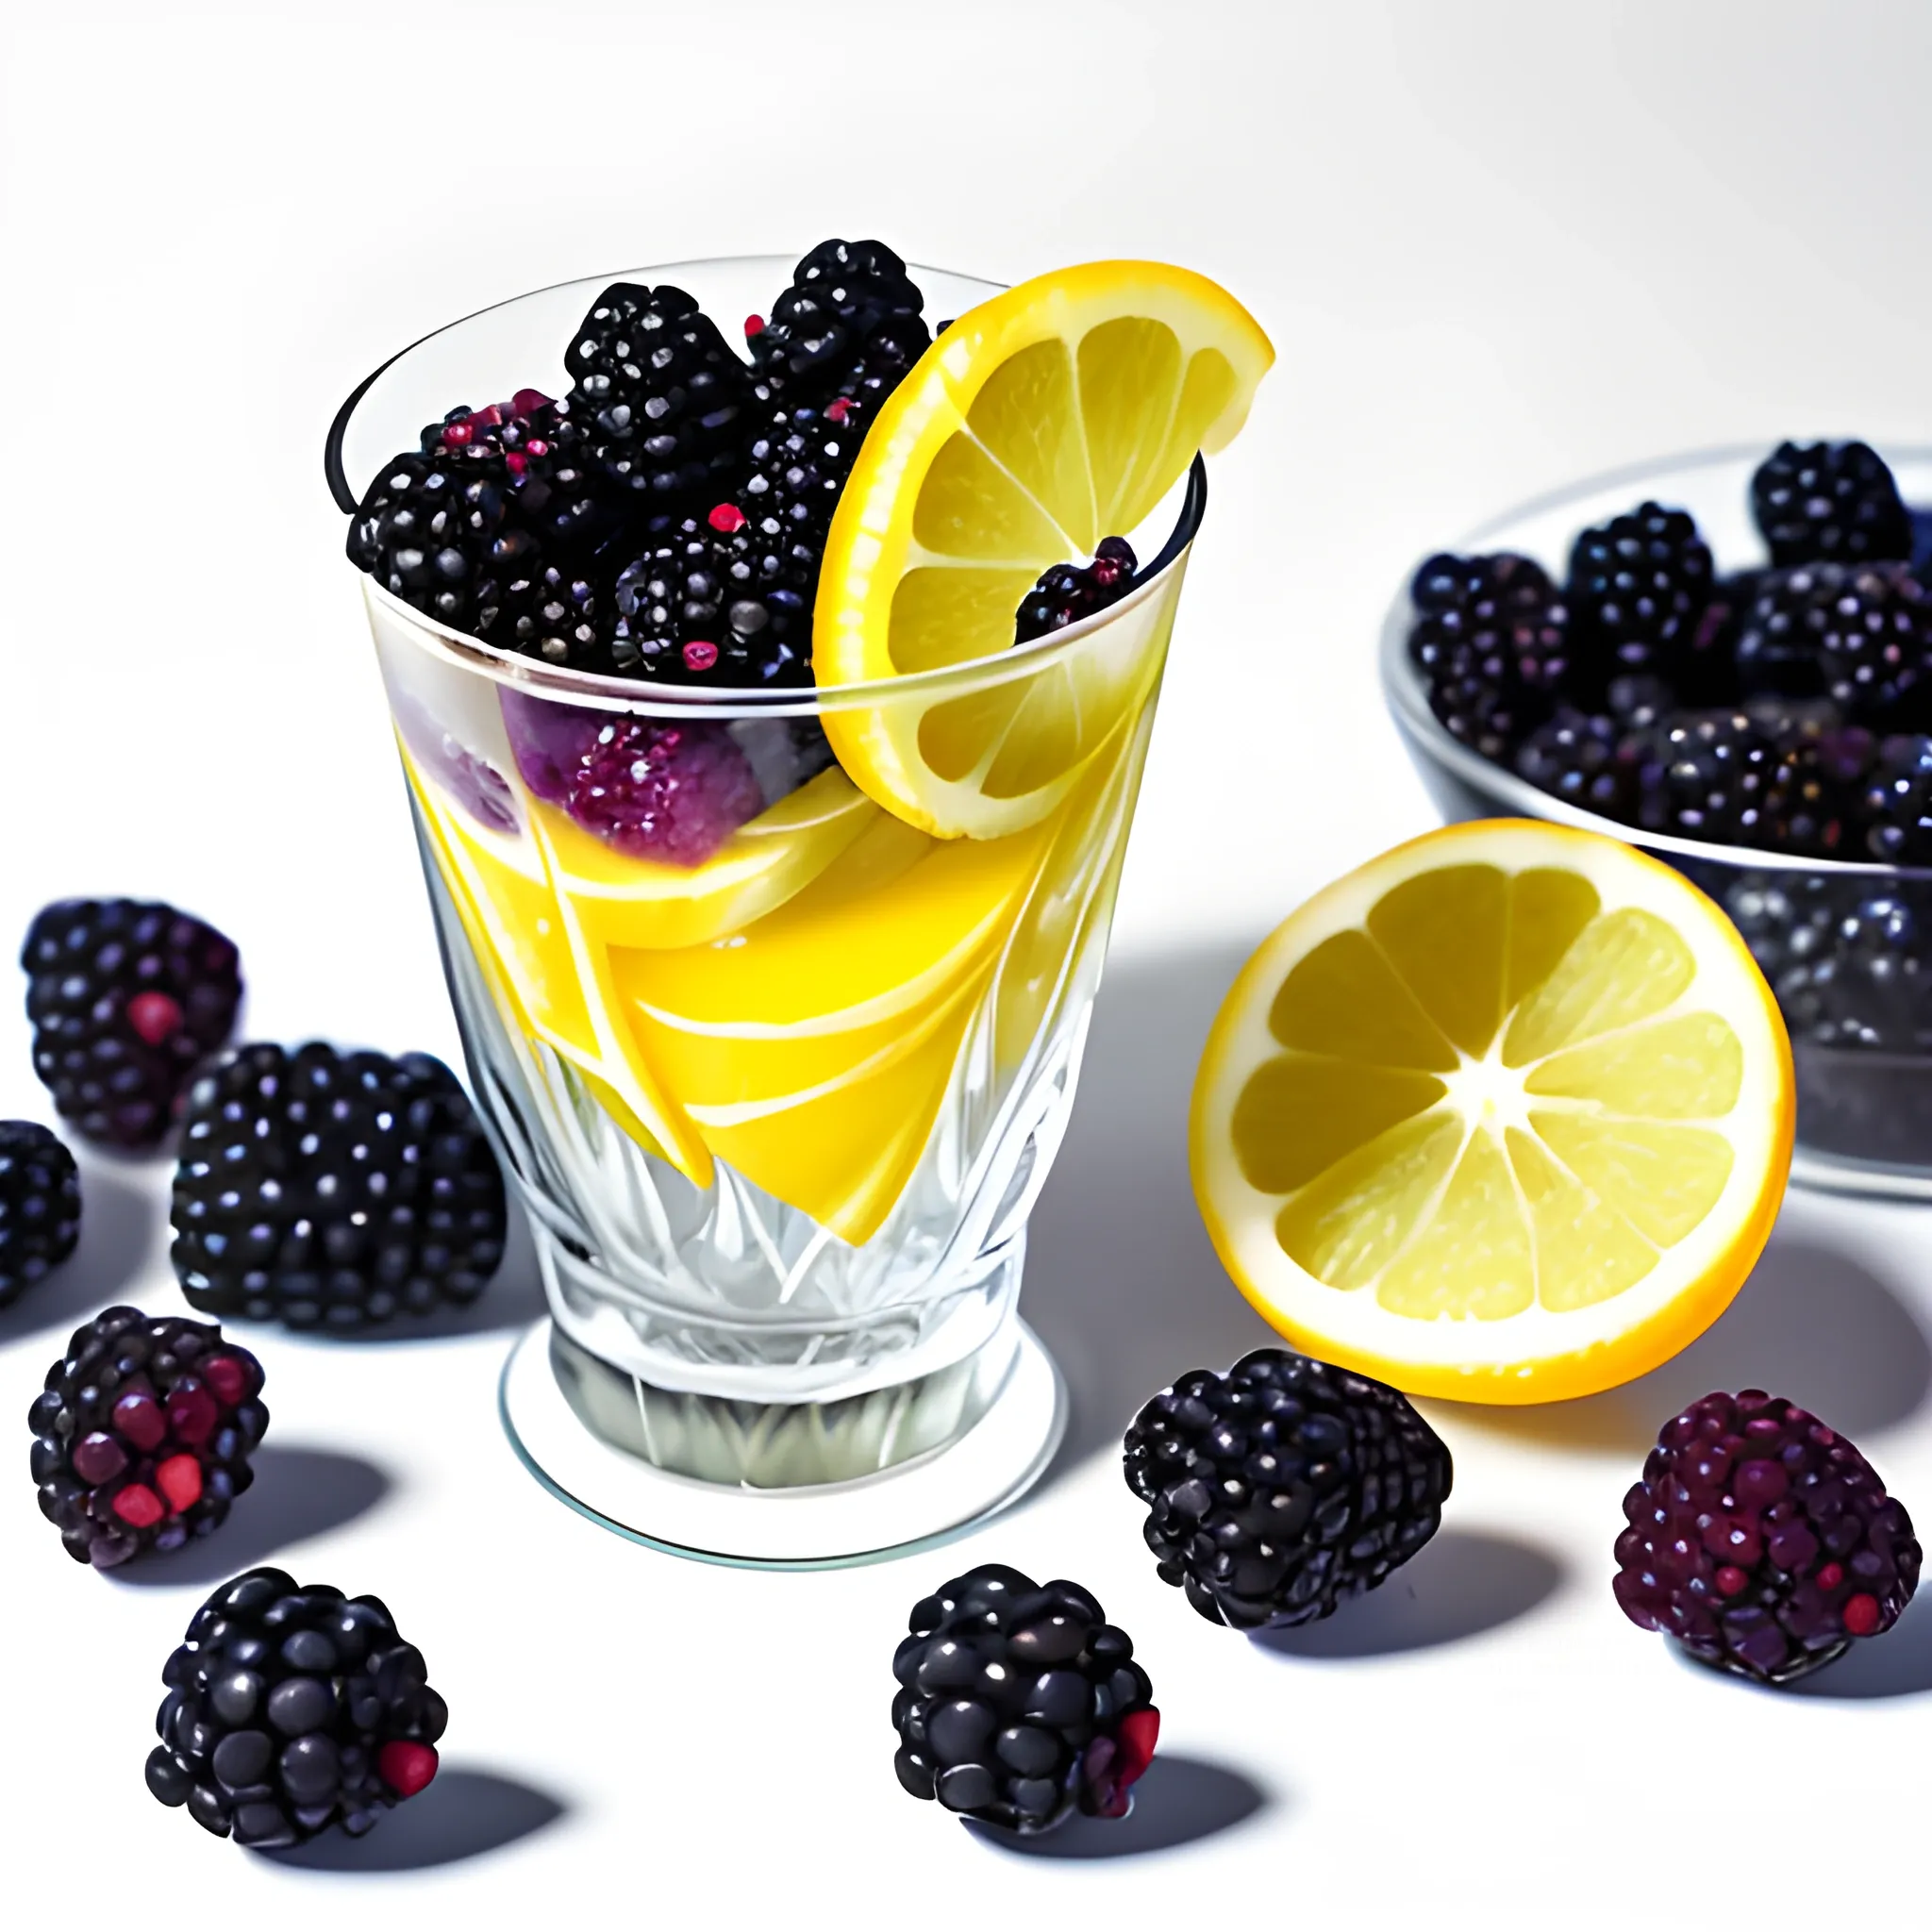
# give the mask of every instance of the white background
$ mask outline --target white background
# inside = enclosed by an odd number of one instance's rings
[[[218,921],[243,945],[256,1036],[455,1051],[370,653],[317,457],[336,401],[393,347],[497,296],[610,266],[878,233],[908,255],[1005,280],[1108,253],[1174,258],[1224,280],[1272,331],[1280,358],[1241,443],[1221,461],[1184,608],[1080,1112],[1039,1219],[1026,1304],[1074,1385],[1074,1438],[1048,1485],[1009,1519],[951,1551],[840,1574],[754,1576],[648,1556],[553,1505],[511,1459],[491,1407],[510,1329],[536,1311],[525,1251],[469,1335],[346,1345],[259,1336],[275,1423],[261,1484],[198,1563],[263,1560],[388,1599],[453,1707],[442,1781],[330,1871],[239,1852],[149,1801],[140,1783],[161,1664],[211,1575],[180,1566],[114,1582],[70,1564],[34,1508],[20,1426],[0,1512],[0,1650],[10,1660],[0,1777],[0,1922],[135,1914],[145,1926],[625,1923],[907,1924],[1286,1923],[1674,1925],[1769,1907],[1789,1923],[1831,1924],[1849,1897],[1911,1915],[1897,1884],[1922,1829],[1932,1602],[1808,1696],[1769,1697],[1690,1672],[1621,1621],[1607,1589],[1619,1500],[1658,1420],[1707,1387],[1766,1378],[1857,1438],[1906,1501],[1932,1520],[1932,1241],[1920,1213],[1793,1198],[1759,1274],[1714,1334],[1638,1389],[1546,1414],[1433,1410],[1457,1458],[1449,1528],[1401,1580],[1318,1635],[1270,1651],[1203,1624],[1152,1574],[1113,1446],[1141,1396],[1262,1339],[1200,1237],[1181,1162],[1182,1101],[1207,1021],[1242,950],[1314,885],[1430,820],[1378,708],[1370,653],[1382,608],[1415,558],[1496,508],[1578,474],[1674,448],[1808,432],[1926,439],[1931,11],[1920,5],[1007,5],[621,4],[14,5],[0,29],[0,938],[63,891],[166,895]],[[1023,1857],[901,1796],[891,1774],[888,1659],[910,1602],[955,1570],[991,1558],[1084,1579],[1137,1637],[1165,1714],[1164,1756],[1127,1826],[1074,1828]],[[81,1257],[0,1321],[0,1412],[21,1416],[69,1327],[110,1299],[179,1307],[165,1259],[164,1167],[91,1160]],[[47,1117],[12,997],[0,1006],[0,1113]]]

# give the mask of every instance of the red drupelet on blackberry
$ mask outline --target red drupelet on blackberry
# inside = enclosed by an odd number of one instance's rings
[[[1015,641],[1024,644],[1097,613],[1124,598],[1132,588],[1138,561],[1130,545],[1124,538],[1109,536],[1100,541],[1091,561],[1085,565],[1062,564],[1048,568],[1022,602],[1016,614]]]
[[[894,1767],[906,1791],[970,1817],[1029,1836],[1049,1830],[1078,1810],[1090,1816],[1123,1818],[1131,1807],[1131,1788],[1153,1759],[1159,1722],[1147,1677],[1125,1633],[1107,1623],[1099,1603],[1078,1585],[1059,1579],[1041,1586],[1005,1565],[982,1565],[915,1605],[892,1665],[899,1685],[891,1718],[902,1742]]]
[[[162,1673],[168,1692],[157,1717],[158,1744],[146,1761],[146,1783],[161,1804],[185,1807],[204,1830],[256,1849],[301,1843],[338,1824],[352,1837],[367,1832],[385,1810],[424,1790],[434,1779],[448,1708],[427,1681],[423,1655],[403,1640],[388,1607],[374,1595],[348,1599],[330,1586],[300,1585],[282,1571],[258,1567],[220,1585],[198,1610]]]
[[[444,1064],[428,1055],[384,1056],[309,1043],[291,1054],[277,1044],[250,1044],[225,1054],[197,1078],[189,1095],[174,1191],[172,1259],[190,1305],[208,1312],[342,1331],[476,1300],[502,1259],[507,1213],[503,1175],[467,1096]]]
[[[586,315],[563,359],[575,383],[562,412],[582,429],[596,471],[635,510],[672,511],[724,487],[735,463],[749,391],[749,373],[690,293],[668,284],[654,289],[620,282],[605,290]]]
[[[253,1354],[224,1339],[218,1325],[115,1307],[77,1330],[27,1414],[34,1440],[31,1467],[42,1513],[58,1527],[69,1556],[105,1570],[151,1551],[168,1551],[220,1528],[233,1500],[253,1481],[248,1460],[266,1430],[270,1415],[260,1400],[264,1374]]]
[[[85,1139],[124,1151],[140,1152],[156,1147],[173,1124],[179,1096],[200,1060],[226,1041],[242,994],[237,949],[219,930],[161,902],[74,899],[53,903],[37,914],[24,942],[20,962],[29,977],[25,1012],[33,1027],[33,1062],[59,1114]]]
[[[1798,444],[1789,441],[1780,444],[1757,471],[1751,482],[1751,512],[1777,568],[1818,562],[1855,564],[1870,560],[1908,558],[1912,550],[1911,522],[1891,473],[1880,457],[1863,442]]]
[[[1689,513],[1649,502],[1578,535],[1572,549],[1565,596],[1571,620],[1574,665],[1589,679],[1605,680],[1624,671],[1653,671],[1671,677],[1697,647],[1713,586],[1712,558]]]
[[[1852,1641],[1890,1630],[1915,1591],[1922,1557],[1908,1516],[1852,1444],[1802,1408],[1758,1391],[1708,1394],[1665,1425],[1624,1507],[1627,1524],[1615,1545],[1617,1602],[1634,1624],[1670,1636],[1699,1660],[1770,1685],[1790,1682],[1841,1656]]]
[[[1554,694],[1571,690],[1567,610],[1543,569],[1531,559],[1508,554],[1470,558],[1441,554],[1424,561],[1411,583],[1411,598],[1416,615],[1408,639],[1409,655],[1425,680],[1432,710],[1450,732],[1485,757],[1501,761],[1547,712]]]
[[[1252,1352],[1224,1374],[1194,1370],[1145,1404],[1124,1438],[1127,1485],[1150,1507],[1143,1533],[1164,1581],[1180,1587],[1203,1618],[1239,1629],[1302,1624],[1326,1617],[1342,1602],[1376,1587],[1435,1535],[1454,1477],[1449,1451],[1403,1394],[1378,1382],[1283,1349]]]
[[[929,346],[931,336],[922,317],[923,297],[901,258],[878,241],[821,242],[801,259],[787,289],[775,299],[770,318],[747,321],[747,338],[759,380],[771,395],[797,406],[822,404],[839,392],[880,401]]]
[[[56,1135],[36,1122],[0,1120],[0,1309],[11,1304],[72,1254],[77,1242],[81,1207],[77,1170],[73,1156]]]

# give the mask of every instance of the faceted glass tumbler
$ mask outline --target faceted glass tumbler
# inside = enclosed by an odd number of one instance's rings
[[[453,999],[479,1106],[531,1219],[553,1321],[552,1370],[584,1425],[660,1470],[714,1483],[778,1490],[869,1477],[948,1448],[987,1413],[1014,1371],[1025,1221],[1052,1163],[1071,1106],[1172,625],[1206,491],[1199,466],[1137,540],[1156,555],[1124,600],[1095,617],[998,656],[864,685],[758,692],[701,690],[565,672],[442,627],[367,581],[365,593]],[[330,439],[331,482],[351,501],[388,458],[451,406],[548,381],[573,325],[609,276],[519,298],[425,339],[352,396]],[[736,826],[709,855],[619,848],[562,808],[556,772],[593,741],[677,758],[691,785],[729,794]],[[832,744],[912,745],[930,770],[993,801],[981,838],[938,838],[877,801]],[[624,278],[689,288],[714,315],[753,310],[787,279],[776,258],[635,269]],[[933,314],[951,315],[993,292],[985,286],[918,269]]]

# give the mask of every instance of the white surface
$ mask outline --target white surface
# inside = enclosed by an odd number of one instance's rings
[[[69,1563],[32,1505],[20,1416],[68,1326],[113,1295],[177,1308],[162,1249],[162,1170],[89,1163],[93,1210],[82,1261],[0,1321],[0,1392],[17,1433],[0,1508],[10,1720],[0,1766],[7,1924],[136,1896],[145,1927],[654,1923],[1182,1924],[1196,1911],[1355,1924],[1688,1924],[1767,1891],[1790,1923],[1834,1923],[1847,1896],[1843,1792],[1856,1793],[1857,1845],[1910,1848],[1922,1828],[1926,1695],[1770,1698],[1678,1667],[1614,1610],[1607,1554],[1645,1437],[1679,1398],[1761,1374],[1850,1431],[1932,1523],[1932,1225],[1915,1211],[1796,1198],[1740,1310],[1650,1385],[1566,1412],[1512,1419],[1435,1411],[1458,1458],[1452,1531],[1377,1603],[1291,1656],[1207,1627],[1153,1574],[1110,1446],[1138,1400],[1176,1372],[1261,1340],[1200,1236],[1182,1169],[1182,1095],[1212,1004],[1249,941],[1317,882],[1429,821],[1375,699],[1373,641],[1394,582],[1427,546],[1540,488],[1657,451],[1811,429],[1924,441],[1932,255],[1923,244],[1932,12],[1919,5],[1078,5],[997,0],[963,7],[371,0],[185,7],[17,0],[0,14],[7,684],[0,691],[0,935],[66,890],[166,894],[224,923],[243,944],[258,1034],[453,1049],[363,620],[316,456],[335,403],[383,354],[492,297],[614,263],[879,232],[909,254],[1005,278],[1107,252],[1171,256],[1225,279],[1274,333],[1281,361],[1214,491],[1183,609],[1080,1108],[1035,1225],[1026,1307],[1073,1383],[1074,1429],[1058,1474],[1008,1520],[946,1553],[836,1574],[747,1575],[652,1556],[561,1508],[520,1470],[492,1413],[508,1326],[533,1316],[526,1254],[494,1294],[505,1331],[353,1346],[261,1336],[277,1452],[338,1457],[333,1513],[282,1459],[210,1550],[385,1595],[452,1706],[448,1765],[518,1780],[568,1808],[517,1842],[428,1869],[347,1874],[290,1868],[208,1839],[141,1789],[160,1665],[206,1586],[179,1573],[112,1583]],[[1163,1755],[1130,1824],[1061,1841],[1117,1859],[1019,1857],[904,1798],[891,1776],[888,1659],[910,1602],[959,1566],[990,1558],[1084,1579],[1137,1638],[1164,1709]],[[490,1840],[525,1802],[451,1776],[366,1841],[378,1865]],[[1932,1687],[1932,1602],[1831,1685]],[[13,996],[0,1000],[0,1112],[41,1112]],[[1267,1802],[1221,1834],[1134,1854],[1242,1792]],[[1488,1622],[1457,1641],[1349,1657],[1357,1649]],[[1818,1820],[1777,1812],[1814,1771]]]
[[[932,1545],[1014,1500],[1043,1474],[1064,1436],[1066,1421],[1064,1386],[1038,1340],[1023,1324],[1011,1367],[997,1399],[965,1435],[946,1448],[861,1481],[785,1491],[706,1484],[662,1472],[589,1431],[569,1405],[551,1365],[552,1323],[545,1317],[518,1341],[501,1380],[501,1408],[531,1473],[606,1523],[695,1559],[824,1566],[915,1554],[914,1545]]]

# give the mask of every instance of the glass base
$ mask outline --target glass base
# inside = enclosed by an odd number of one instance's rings
[[[553,1367],[554,1324],[547,1317],[521,1337],[503,1373],[498,1402],[507,1433],[524,1464],[546,1489],[590,1519],[630,1540],[678,1557],[751,1568],[812,1569],[841,1567],[911,1553],[964,1534],[1016,1501],[1039,1480],[1058,1446],[1067,1425],[1066,1389],[1055,1363],[1032,1331],[1018,1322],[1011,1363],[1001,1387],[979,1419],[948,1445],[856,1480],[778,1490],[734,1486],[675,1474],[616,1446],[583,1422]]]

